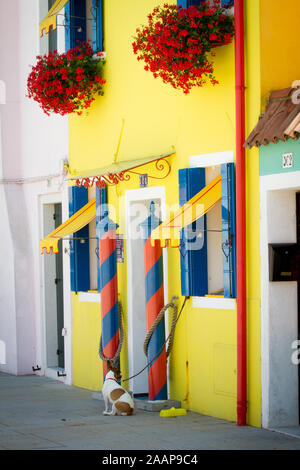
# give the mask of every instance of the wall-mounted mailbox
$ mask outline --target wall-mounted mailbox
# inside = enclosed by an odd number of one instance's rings
[[[270,282],[298,281],[299,277],[298,273],[299,271],[299,248],[297,244],[269,244],[269,278]]]

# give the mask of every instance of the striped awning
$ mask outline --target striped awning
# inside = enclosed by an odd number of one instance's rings
[[[48,34],[51,26],[54,31],[56,29],[57,25],[57,15],[68,2],[70,0],[56,0],[56,1],[47,14],[40,24],[40,35],[42,38],[43,34],[43,30],[47,34]]]
[[[58,253],[58,240],[73,233],[78,231],[91,222],[96,216],[96,198],[94,198],[90,201],[72,216],[58,227],[40,242],[40,250],[42,255],[45,249],[48,254],[53,253]]]
[[[191,224],[204,215],[216,205],[221,199],[221,175],[219,175],[179,209],[166,221],[161,224],[151,232],[151,243],[154,247],[156,242],[159,239],[161,247],[166,247],[169,240],[171,247],[180,247],[180,233],[183,228]]]

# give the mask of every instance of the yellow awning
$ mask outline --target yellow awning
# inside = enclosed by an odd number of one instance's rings
[[[56,0],[56,1],[47,14],[40,24],[40,34],[41,38],[43,35],[43,31],[44,29],[47,35],[49,33],[49,29],[52,25],[53,30],[55,30],[57,26],[57,15],[68,2],[70,0]]]
[[[220,175],[210,183],[186,203],[178,210],[166,221],[161,224],[151,232],[151,243],[154,247],[157,239],[160,241],[161,247],[166,247],[169,240],[172,247],[180,247],[180,231],[185,227],[189,225],[204,215],[216,205],[221,198],[221,177]]]
[[[78,231],[92,221],[96,216],[96,197],[90,201],[65,222],[58,227],[40,242],[40,247],[41,253],[42,255],[45,247],[46,251],[49,255],[53,251],[54,253],[58,253],[58,243],[59,239]]]

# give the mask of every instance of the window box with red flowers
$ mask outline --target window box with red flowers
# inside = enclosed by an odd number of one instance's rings
[[[28,97],[34,99],[40,106],[47,115],[54,113],[62,115],[73,113],[80,115],[84,109],[87,109],[95,99],[95,94],[103,95],[103,86],[105,82],[102,75],[102,69],[104,62],[102,52],[95,55],[92,48],[88,42],[83,43],[69,50],[65,53],[59,54],[55,51],[43,56],[38,56],[37,64],[33,66],[27,82]]]
[[[216,54],[211,50],[216,47],[231,43],[234,33],[234,25],[233,18],[227,14],[217,0],[212,5],[210,1],[205,1],[196,6],[190,6],[186,9],[179,6],[166,4],[162,7],[156,7],[148,16],[148,25],[137,28],[133,44],[133,51],[137,55],[137,59],[145,62],[145,70],[152,72],[155,78],[160,77],[164,83],[169,83],[176,89],[180,89],[187,94],[193,86],[201,86],[210,81],[213,85],[218,83],[214,75],[214,64],[211,58]]]

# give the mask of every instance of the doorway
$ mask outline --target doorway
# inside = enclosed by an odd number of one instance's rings
[[[297,331],[298,337],[297,335],[298,342],[300,339],[300,192],[296,192],[296,220],[297,240],[297,244],[294,263],[296,269],[297,281],[297,310],[298,316],[297,321],[298,319]],[[298,423],[300,426],[300,364],[298,364],[298,417],[299,421]]]
[[[58,243],[59,254],[44,255],[44,286],[45,308],[45,365],[46,375],[57,378],[57,372],[62,373],[65,367],[65,351],[63,331],[64,325],[64,308],[63,285],[63,263],[62,242],[60,239]],[[62,223],[62,203],[43,204],[44,236],[50,233]]]
[[[150,214],[150,204],[153,200],[155,204],[155,215],[161,219],[164,217],[164,188],[142,188],[144,189],[127,191],[125,197],[126,215],[127,281],[128,338],[128,350],[129,374],[130,378],[145,367],[147,363],[147,358],[144,353],[143,347],[147,332],[146,323],[145,273],[144,268],[144,236],[142,227],[140,225]],[[129,381],[129,388],[137,398],[147,398],[148,394],[148,367],[143,372]],[[165,249],[163,254],[164,274],[164,291],[165,301],[167,298],[167,264]],[[168,331],[167,324],[165,330]]]
[[[55,254],[55,258],[56,276],[55,280],[56,290],[56,296],[57,318],[57,346],[58,367],[64,370],[64,336],[63,338],[62,333],[64,326],[64,319],[63,296],[63,270],[62,247],[62,240],[59,240],[58,247],[59,253]],[[54,212],[55,228],[62,224],[62,207],[60,203],[54,205]]]
[[[299,337],[299,245],[300,205],[297,193],[299,186],[299,176],[293,178],[289,175],[276,175],[261,177],[261,325],[261,359],[262,409],[262,426],[268,428],[290,427],[299,426],[299,366],[293,362],[293,344]]]

